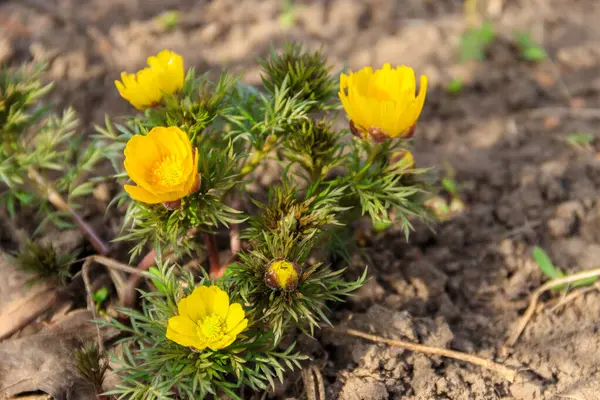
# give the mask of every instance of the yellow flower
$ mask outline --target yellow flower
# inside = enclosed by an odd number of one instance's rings
[[[134,199],[145,203],[154,204],[176,201],[188,195],[197,189],[198,177],[197,167],[198,159],[198,152],[193,150],[188,135],[177,127],[155,127],[146,135],[134,135],[128,142],[124,151],[125,157],[124,166],[129,176],[138,186],[124,185],[124,189]]]
[[[267,265],[265,277],[265,282],[271,289],[281,289],[287,291],[294,291],[298,285],[299,275],[301,271],[301,267],[296,264],[280,258],[276,258]]]
[[[163,50],[155,56],[151,56],[147,60],[149,67],[142,69],[135,74],[131,74],[124,72],[121,73],[121,81],[115,81],[115,84],[121,96],[127,100],[137,109],[142,110],[153,106],[161,102],[163,94],[171,94],[179,90],[183,87],[184,79],[184,67],[183,60],[181,56],[169,50]]]
[[[198,350],[203,350],[208,347],[212,350],[222,349],[233,343],[238,335],[247,328],[248,321],[245,317],[245,312],[240,303],[229,304],[229,297],[227,293],[216,286],[200,286],[195,289],[192,294],[180,300],[178,304],[178,315],[169,319],[166,335],[167,338],[183,346],[193,347]]]
[[[339,96],[346,112],[351,120],[350,125],[354,134],[364,138],[370,138],[376,141],[382,141],[387,138],[408,137],[414,132],[414,127],[424,105],[427,83],[427,76],[421,75],[420,79],[420,90],[416,96],[416,83],[415,74],[412,68],[405,66],[400,66],[394,69],[388,63],[374,73],[372,67],[366,67],[355,73],[341,74]]]

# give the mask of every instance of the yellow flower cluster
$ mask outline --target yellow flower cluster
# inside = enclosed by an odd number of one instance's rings
[[[414,71],[405,65],[393,69],[390,64],[386,64],[380,69],[375,71],[369,66],[355,73],[341,74],[339,96],[343,106],[350,119],[350,126],[353,133],[362,138],[379,142],[391,138],[401,138],[411,136],[424,104],[427,87],[427,76],[420,76],[420,91],[416,95],[416,80]],[[128,142],[124,151],[124,168],[135,185],[124,184],[124,189],[133,199],[150,204],[162,203],[168,206],[196,191],[199,185],[198,164],[198,153],[192,146],[188,134],[176,126],[166,127],[157,126],[146,135],[134,135]],[[230,303],[229,294],[216,286],[200,286],[178,303],[178,314],[168,320],[166,337],[179,344],[201,351],[205,349],[217,350],[229,347],[248,326],[248,320],[241,303]],[[165,50],[147,59],[148,66],[135,74],[121,73],[121,81],[114,81],[119,93],[136,108],[142,110],[159,104],[165,94],[172,94],[182,89],[184,82],[184,64],[181,56],[169,50]],[[283,259],[274,259],[267,267],[265,283],[274,290],[295,291],[301,278],[302,268],[296,264]],[[414,168],[414,159],[412,153],[405,151],[392,153],[391,161],[405,168]]]
[[[420,78],[420,90],[416,97],[416,82],[414,70],[406,66],[400,66],[394,69],[388,62],[380,69],[374,72],[371,67],[366,67],[355,73],[341,74],[339,96],[346,112],[351,120],[350,125],[354,134],[362,138],[369,139],[379,142],[389,138],[407,137],[412,135],[417,120],[422,110],[424,104],[427,86],[427,77],[423,75]]]
[[[179,90],[183,87],[185,71],[184,70],[183,58],[179,55],[169,50],[163,50],[155,56],[151,56],[147,60],[149,67],[142,69],[135,74],[131,74],[124,72],[121,73],[121,81],[115,81],[115,84],[121,96],[127,100],[137,109],[142,110],[159,104],[164,94],[172,94]]]
[[[165,203],[176,201],[188,195],[197,189],[199,177],[197,172],[198,152],[193,150],[188,135],[177,127],[155,127],[146,135],[134,135],[128,142],[124,151],[125,157],[124,166],[129,176],[138,186],[124,185],[124,188],[133,199],[150,204]]]
[[[170,318],[168,322],[166,337],[171,340],[183,346],[191,347],[201,351],[208,347],[212,350],[222,349],[232,344],[238,335],[247,328],[248,321],[245,317],[245,312],[240,303],[230,304],[228,294],[216,286],[200,286],[195,289],[192,294],[180,300],[178,304],[178,315]]]

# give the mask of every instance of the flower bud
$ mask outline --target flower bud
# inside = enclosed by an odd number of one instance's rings
[[[406,150],[401,150],[403,151],[398,151],[393,153],[391,157],[391,164],[398,164],[404,169],[413,169],[415,165],[414,157],[412,153]]]
[[[274,290],[281,290],[291,292],[297,288],[302,268],[297,264],[286,260],[282,258],[278,258],[271,261],[266,267],[265,282],[267,286]]]

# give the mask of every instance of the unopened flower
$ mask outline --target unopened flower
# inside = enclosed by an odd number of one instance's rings
[[[124,151],[125,157],[124,166],[129,176],[138,186],[124,185],[126,192],[134,199],[146,203],[152,204],[163,203],[170,204],[188,195],[197,189],[199,178],[197,170],[198,158],[198,152],[193,150],[188,135],[177,127],[155,127],[146,135],[134,135],[128,142]]]
[[[115,84],[121,96],[127,100],[137,109],[142,110],[151,107],[160,103],[164,94],[172,94],[179,90],[183,87],[185,73],[184,68],[183,60],[181,56],[169,50],[163,50],[155,56],[151,56],[146,60],[149,66],[133,74],[121,72],[121,81],[115,81]]]
[[[216,286],[200,286],[195,289],[192,294],[180,300],[178,304],[178,315],[169,319],[166,335],[167,338],[183,346],[192,347],[201,351],[208,347],[212,350],[222,349],[232,344],[238,335],[247,328],[248,321],[245,317],[245,312],[240,303],[230,304],[228,294]]]
[[[271,288],[275,290],[293,291],[297,288],[301,271],[301,266],[286,260],[279,258],[270,262],[267,266],[265,276],[265,283]]]
[[[350,119],[351,129],[355,135],[379,142],[388,138],[409,137],[414,133],[415,126],[424,104],[427,86],[427,76],[421,75],[420,79],[420,90],[416,96],[416,83],[415,74],[412,68],[405,66],[400,66],[394,69],[388,63],[374,73],[372,67],[366,67],[355,73],[341,74],[339,96],[344,108]]]
[[[393,153],[391,157],[391,164],[397,164],[404,169],[410,169],[414,168],[415,164],[414,157],[410,151],[406,150],[402,150]]]

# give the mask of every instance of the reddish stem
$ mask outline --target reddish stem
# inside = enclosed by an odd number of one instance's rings
[[[142,278],[142,274],[133,274],[128,278],[124,293],[122,306],[130,308],[135,304],[136,296],[136,290],[139,285]],[[153,247],[141,260],[137,267],[138,271],[145,271],[155,264],[156,251]],[[174,253],[173,249],[168,249],[164,252],[165,262]],[[196,227],[188,230],[186,237],[186,239],[196,234]]]
[[[136,290],[142,278],[142,274],[132,274],[127,281],[127,283],[123,294],[123,298],[122,307],[132,308],[135,303],[136,297]],[[141,271],[145,271],[149,269],[155,262],[156,252],[154,248],[144,256],[136,268]]]
[[[229,234],[230,240],[230,246],[231,254],[229,258],[226,262],[226,265],[229,265],[237,261],[239,253],[242,249],[240,230],[240,224],[232,224]],[[237,197],[232,200],[232,208],[237,209],[241,209],[241,200]]]
[[[231,226],[230,235],[230,248],[232,253],[232,257],[236,257],[237,253],[241,250],[240,229],[238,224],[234,224]]]
[[[220,278],[224,273],[226,269],[226,265],[221,265],[218,250],[216,244],[216,239],[214,235],[207,232],[203,232],[204,242],[205,246],[206,246],[209,263],[209,273],[212,277],[216,278]]]
[[[36,169],[30,167],[28,170],[29,175],[33,181],[35,181],[45,193],[48,200],[54,207],[61,211],[69,213],[78,227],[88,239],[96,251],[101,255],[107,255],[110,251],[109,247],[105,244],[91,227],[83,219],[63,198],[44,178]]]

